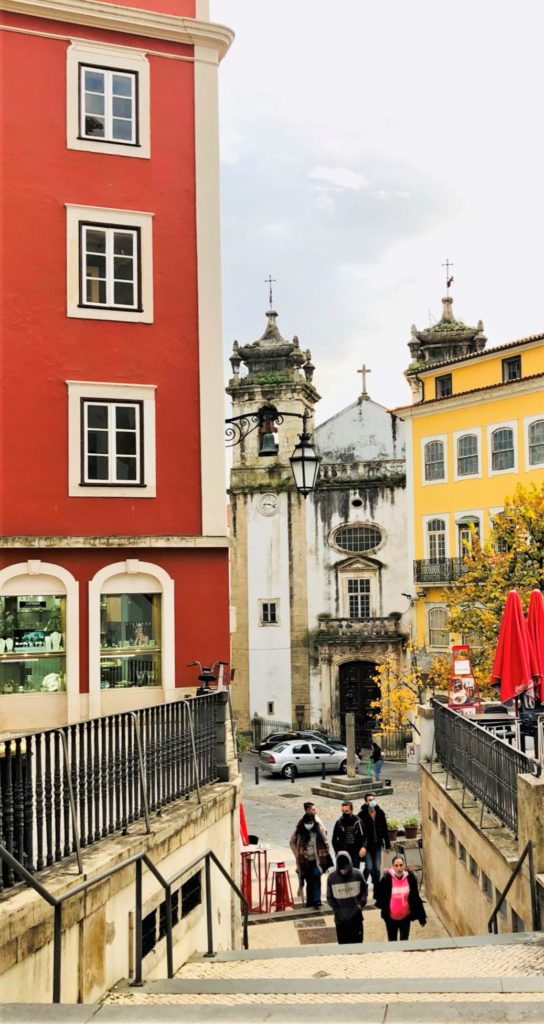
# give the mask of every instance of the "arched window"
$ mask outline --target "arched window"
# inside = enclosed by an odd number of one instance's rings
[[[457,473],[458,477],[478,474],[479,470],[478,447],[478,437],[474,434],[466,434],[458,438],[457,445]]]
[[[449,644],[448,615],[446,608],[442,607],[435,607],[428,610],[428,626],[429,646],[437,648],[447,648]]]
[[[544,463],[544,419],[540,419],[530,424],[529,429],[529,465],[538,465]]]
[[[467,516],[457,522],[458,536],[458,542],[459,556],[462,557],[471,552],[473,548],[473,542],[475,537],[480,538],[480,522],[478,518],[471,516]]]
[[[437,440],[426,443],[424,451],[425,475],[425,481],[438,480],[443,480],[445,476],[444,442]]]
[[[512,429],[508,427],[501,427],[492,432],[491,439],[492,465],[492,471],[506,470],[514,468],[515,464],[514,441],[514,433]]]
[[[446,559],[446,525],[444,519],[431,519],[427,524],[427,536],[428,556],[430,561],[435,563]]]

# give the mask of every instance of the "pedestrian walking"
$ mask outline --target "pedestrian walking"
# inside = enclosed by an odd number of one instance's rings
[[[358,816],[361,820],[366,841],[366,849],[364,873],[365,880],[371,877],[375,895],[376,888],[380,879],[382,851],[383,849],[390,850],[391,846],[386,817],[383,809],[378,805],[374,793],[370,792],[365,795],[365,802],[362,806]]]
[[[353,866],[349,853],[341,850],[336,857],[336,869],[330,872],[327,881],[327,901],[333,910],[338,944],[359,943],[363,941],[363,909],[366,904],[368,889],[365,881],[362,872]]]
[[[297,870],[302,881],[306,886],[306,906],[318,909],[322,906],[321,889],[321,875],[333,865],[329,850],[328,840],[322,828],[316,821],[313,815],[306,813],[296,827],[290,841],[291,848],[295,854]]]
[[[317,807],[313,801],[307,801],[303,803],[304,813],[313,817],[322,830],[328,840],[328,835],[327,828],[318,814]],[[297,862],[297,868],[298,886],[297,897],[304,901],[304,879],[298,867],[298,860]],[[296,837],[296,831],[302,825],[302,816],[295,827],[295,830],[290,838],[290,847],[297,860]]]
[[[384,874],[375,890],[376,905],[380,908],[382,917],[386,926],[388,941],[408,940],[411,922],[417,920],[423,927],[426,923],[426,915],[423,903],[419,894],[417,879],[414,873],[407,869],[406,862],[403,856],[397,854],[393,860],[392,865]]]
[[[384,762],[383,755],[380,747],[376,742],[372,742],[372,746],[370,756],[370,760],[372,761],[374,773],[374,781],[379,783]]]
[[[332,846],[336,855],[341,851],[349,853],[353,867],[359,869],[360,861],[366,856],[366,841],[361,820],[358,816],[353,814],[353,804],[349,801],[344,801],[341,806],[341,815],[335,823],[332,836]]]

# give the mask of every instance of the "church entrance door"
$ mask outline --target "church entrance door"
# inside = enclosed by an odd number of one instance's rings
[[[339,686],[341,733],[341,738],[345,743],[345,714],[352,711],[355,715],[355,744],[357,749],[361,746],[369,747],[378,709],[371,706],[372,702],[380,699],[380,689],[373,679],[376,669],[376,663],[365,661],[352,661],[341,665],[339,673]]]

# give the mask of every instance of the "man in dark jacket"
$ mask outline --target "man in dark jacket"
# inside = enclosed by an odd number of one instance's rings
[[[365,802],[362,806],[358,816],[361,820],[366,841],[366,851],[364,873],[365,881],[371,875],[374,893],[380,879],[382,849],[390,850],[391,846],[385,813],[377,803],[374,794],[370,792],[365,795]]]
[[[335,854],[344,851],[350,854],[353,867],[359,869],[360,861],[366,856],[366,842],[361,819],[353,813],[353,804],[348,801],[344,801],[341,806],[341,817],[335,822],[332,838],[332,844]]]
[[[333,910],[338,943],[342,944],[363,942],[363,916],[362,912],[367,900],[367,885],[361,872],[353,867],[350,856],[347,852],[343,851],[338,854],[336,862],[336,869],[329,873],[327,884],[327,901]]]

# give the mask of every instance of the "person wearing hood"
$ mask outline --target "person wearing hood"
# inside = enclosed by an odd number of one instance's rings
[[[314,815],[306,813],[298,823],[294,834],[291,838],[291,846],[295,853],[297,870],[302,882],[306,884],[306,906],[311,906],[317,909],[321,908],[321,875],[332,866],[332,860],[330,856],[328,842],[322,827],[318,824]]]
[[[361,871],[354,867],[349,853],[341,850],[336,857],[336,868],[329,874],[327,882],[327,900],[333,911],[335,923],[337,938],[339,944],[363,942],[363,910],[367,900],[368,888]]]
[[[393,860],[392,865],[384,874],[375,890],[376,905],[381,909],[381,916],[386,926],[388,941],[408,940],[411,922],[416,919],[423,927],[426,923],[426,913],[418,889],[418,884],[415,874],[407,868],[404,856],[396,855]]]

